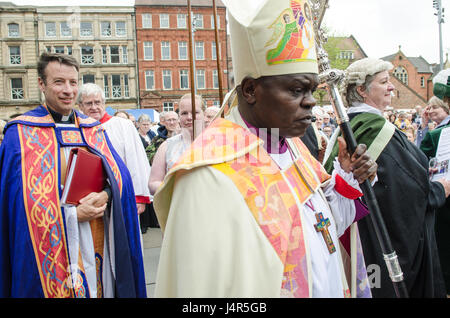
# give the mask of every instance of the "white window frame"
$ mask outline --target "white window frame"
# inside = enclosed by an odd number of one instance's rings
[[[142,28],[145,29],[151,29],[152,27],[152,14],[148,13],[143,13],[142,16]]]
[[[9,64],[12,65],[20,65],[22,64],[21,49],[20,45],[13,45],[8,47],[9,60]],[[11,49],[14,48],[18,48],[18,54],[11,54]]]
[[[188,43],[185,41],[179,41],[178,44],[178,59],[181,60],[188,60]],[[181,55],[183,49],[185,51],[185,55],[183,56]]]
[[[172,90],[173,85],[172,80],[172,71],[167,69],[163,70],[162,71],[162,82],[163,90]],[[170,81],[170,87],[166,87],[166,83],[165,80],[167,76],[169,77]]]
[[[216,28],[214,26],[214,15],[211,15],[211,29],[212,29]],[[219,31],[220,27],[220,16],[217,16],[218,26],[217,30],[218,29]]]
[[[24,94],[23,79],[21,78],[10,78],[10,84],[11,92],[10,90],[11,96],[11,100],[23,100],[24,98]],[[17,79],[21,81],[21,87],[19,88],[13,88],[13,80],[17,80]],[[17,97],[19,98],[14,98]]]
[[[206,83],[205,70],[203,69],[197,69],[196,72],[196,84],[198,89],[205,89],[206,87]],[[202,84],[204,85],[201,85]]]
[[[161,60],[171,60],[171,51],[170,42],[168,41],[161,41]],[[168,49],[168,57],[164,55],[164,49]]]
[[[213,60],[217,60],[216,43],[214,40],[212,43],[211,41],[211,59]],[[220,53],[220,43],[219,45],[219,55]]]
[[[64,54],[65,52],[65,47],[63,46],[55,46],[54,45],[53,50],[55,53],[59,53]],[[57,52],[57,48],[62,48],[62,52]]]
[[[120,56],[120,46],[118,45],[111,45],[113,46],[109,46],[109,52],[110,64],[120,64],[121,61]],[[117,53],[113,54],[112,52],[112,48],[117,48]],[[116,58],[117,62],[113,62],[113,57]]]
[[[204,27],[203,18],[203,14],[197,14],[199,13],[192,15],[192,18],[195,22],[195,28],[198,29],[203,29]]]
[[[122,76],[119,74],[112,74],[110,75],[111,79],[111,97],[114,99],[119,99],[123,97],[124,96],[123,92],[122,83],[123,85]],[[113,80],[118,78],[119,80],[119,85],[114,85],[114,84]]]
[[[183,69],[179,71],[179,76],[180,90],[185,90],[189,89],[189,70],[185,69]],[[186,80],[186,87],[184,87],[182,86],[183,80],[181,79],[185,78]]]
[[[109,83],[109,75],[106,75],[106,73],[103,77],[103,82],[104,88],[105,98],[110,98]]]
[[[92,65],[95,63],[94,48],[91,46],[82,46],[83,47],[80,47],[81,65]],[[83,55],[83,48],[91,48],[92,50],[92,54],[89,54]]]
[[[92,37],[93,35],[93,23],[90,21],[80,21],[80,37]],[[90,28],[82,28],[82,24],[89,24],[90,26]],[[87,31],[89,32],[86,32]],[[87,34],[88,33],[90,34]]]
[[[66,21],[62,21],[61,23],[60,21],[60,36],[63,37],[72,37],[72,29],[70,24]],[[65,34],[64,31],[68,31],[67,30],[69,31]]]
[[[82,77],[82,82],[83,84],[90,83],[95,83],[95,74],[83,74]],[[85,76],[93,76],[94,81],[92,82],[85,82]]]
[[[154,70],[146,70],[145,73],[145,86],[146,90],[154,90],[155,88],[155,76]],[[150,88],[149,86],[149,79],[151,79],[152,84]]]
[[[122,45],[124,46],[121,46],[121,52],[122,58],[121,60],[122,64],[128,64],[128,47],[126,45]]]
[[[160,28],[162,29],[166,29],[170,28],[170,15],[166,13],[161,13],[159,14],[159,18]]]
[[[45,36],[48,37],[56,37],[57,32],[56,31],[56,22],[45,22]],[[49,26],[52,26],[51,30],[50,28],[49,30]]]
[[[102,64],[108,64],[108,53],[109,47],[107,46],[103,46],[101,47],[102,49]]]
[[[180,29],[186,29],[187,27],[187,14],[177,14],[177,28]]]
[[[151,41],[144,41],[143,44],[144,61],[145,60],[152,60],[154,59],[153,42]],[[146,54],[146,50],[150,50],[151,56],[149,56]]]
[[[167,112],[168,111],[174,111],[174,103],[172,102],[163,102],[163,111]]]
[[[15,38],[20,37],[20,27],[18,23],[9,23],[8,26],[8,37],[11,38]],[[17,30],[13,30],[11,27],[15,26],[13,27],[17,26]]]
[[[212,79],[213,87],[214,89],[218,89],[219,87],[219,83],[218,72],[215,68],[215,70],[212,70]]]
[[[196,41],[195,44],[195,51],[194,49],[195,55],[195,59],[198,60],[205,60],[205,56],[204,43],[203,41]]]
[[[100,21],[100,32],[102,37],[111,37],[112,35],[112,25],[111,21]],[[105,27],[108,22],[109,25],[106,29]]]
[[[126,37],[127,35],[127,30],[126,21],[116,21],[115,24],[115,33],[116,37]],[[122,24],[123,22],[123,28],[119,27],[118,28],[118,24]]]

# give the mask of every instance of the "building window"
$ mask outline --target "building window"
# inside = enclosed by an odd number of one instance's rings
[[[420,80],[421,82],[421,87],[425,87],[425,78],[422,76]]]
[[[122,46],[122,63],[124,64],[128,64],[128,50],[127,46]]]
[[[215,28],[214,21],[214,15],[211,15],[211,28],[213,29]],[[220,29],[220,16],[217,16],[217,23],[218,21],[217,25],[218,25],[217,29]]]
[[[82,82],[83,84],[90,83],[95,83],[95,75],[93,74],[84,74],[82,77]]]
[[[216,100],[213,101],[213,106],[219,107],[220,109],[221,106],[220,101]]]
[[[53,46],[55,47],[50,46],[46,46],[45,48],[47,52],[51,53],[51,52],[55,53],[59,53],[63,54],[65,53],[69,55],[72,55],[72,46],[66,46],[68,47],[62,46]]]
[[[115,23],[115,28],[116,36],[121,37],[125,37],[127,32],[126,31],[126,22],[124,21],[119,21]]]
[[[111,22],[107,21],[102,21],[101,24],[101,35],[106,37],[110,37],[112,35]]]
[[[215,41],[213,42],[212,43],[211,48],[212,56],[212,60],[217,60],[217,56],[216,45]],[[219,48],[220,50],[220,45]],[[220,52],[219,53],[220,55]]]
[[[20,100],[24,99],[24,91],[23,87],[22,78],[12,78],[11,81],[11,98],[14,100]]]
[[[142,14],[142,28],[152,28],[152,15],[148,13],[144,13],[146,14]]]
[[[113,64],[118,64],[120,63],[120,59],[119,46],[110,46],[110,63]]]
[[[405,68],[401,66],[400,66],[396,68],[395,69],[393,73],[394,76],[406,85],[408,85],[408,74]]]
[[[125,74],[123,76],[123,80],[124,86],[123,84],[124,90],[124,97],[129,97],[129,89],[128,76],[129,75]]]
[[[122,97],[121,77],[120,75],[113,74],[115,75],[111,75],[112,93],[112,98],[118,98]]]
[[[154,90],[154,83],[155,85],[154,76],[154,71],[152,70],[149,70],[145,71],[145,78],[146,90]]]
[[[174,103],[172,102],[164,102],[163,105],[163,111],[167,112],[168,111],[174,111]]]
[[[61,36],[68,37],[72,36],[72,31],[70,25],[66,22],[61,22],[60,25],[60,32]]]
[[[94,64],[94,52],[93,47],[87,46],[83,47],[81,47],[81,64]]]
[[[160,14],[160,28],[168,28],[170,27],[169,18],[169,14]]]
[[[171,59],[170,50],[170,42],[166,41],[162,41],[164,42],[161,42],[161,60],[169,60]]]
[[[93,31],[92,22],[80,22],[80,36],[83,37],[91,36],[93,35]]]
[[[340,51],[338,57],[339,59],[343,59],[350,60],[354,59],[354,52],[352,51]]]
[[[163,70],[163,89],[166,90],[172,89],[172,75],[171,70]]]
[[[189,74],[188,70],[180,70],[180,89],[188,89],[189,87]]]
[[[203,15],[201,14],[194,14],[193,17],[194,27],[197,29],[202,29],[203,27]]]
[[[196,60],[204,60],[204,42],[195,42],[195,52]]]
[[[64,46],[55,46],[54,48],[54,52],[57,53],[64,54],[65,52]]]
[[[20,35],[19,28],[19,24],[15,23],[12,23],[8,24],[8,37],[19,37]]]
[[[179,60],[186,60],[188,59],[188,55],[187,42],[185,41],[180,41],[182,42],[178,42],[178,56]]]
[[[196,70],[197,88],[200,89],[205,89],[205,71],[203,70]]]
[[[219,87],[218,72],[217,70],[213,70],[212,72],[213,76],[213,87],[214,89],[218,89]]]
[[[18,65],[21,64],[21,57],[20,50],[20,46],[10,46],[9,49],[10,60],[10,64],[14,65]]]
[[[145,42],[143,43],[144,51],[144,60],[153,60],[153,43],[151,42]]]
[[[46,22],[45,25],[45,35],[48,37],[56,37],[56,23],[54,22]]]
[[[109,98],[110,97],[109,88],[109,82],[108,75],[104,75],[104,88],[105,98]]]
[[[102,62],[103,64],[107,64],[108,62],[108,52],[107,54],[108,47],[106,46],[102,46]]]
[[[185,14],[177,14],[177,28],[183,29],[187,28],[186,21],[186,19],[187,15]]]

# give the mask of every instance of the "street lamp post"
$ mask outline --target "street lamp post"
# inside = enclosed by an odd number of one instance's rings
[[[438,16],[439,36],[439,40],[440,60],[440,70],[443,70],[443,52],[442,33],[442,23],[444,23],[444,8],[442,8],[442,5],[441,0],[433,0],[433,6],[437,11],[434,15]]]

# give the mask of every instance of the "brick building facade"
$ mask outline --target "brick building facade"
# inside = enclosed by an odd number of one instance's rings
[[[179,98],[183,95],[191,92],[190,77],[189,45],[188,16],[186,1],[170,0],[137,0],[135,4],[136,14],[136,30],[139,77],[139,88],[140,107],[145,108],[152,108],[158,111],[177,109]],[[219,105],[219,91],[213,10],[211,1],[201,0],[193,0],[191,4],[192,14],[195,20],[195,31],[193,36],[195,77],[196,81],[196,92],[202,96],[208,106]],[[222,2],[216,0],[218,25],[221,73],[224,93],[228,90],[226,12]]]
[[[381,59],[391,62],[394,66],[393,70],[391,71],[392,81],[396,88],[394,92],[395,95],[392,101],[392,107],[395,109],[412,109],[417,105],[424,106],[433,95],[433,86],[432,79],[435,74],[437,74],[437,65],[428,63],[422,56],[416,57],[407,57],[400,49],[397,53],[384,57]]]

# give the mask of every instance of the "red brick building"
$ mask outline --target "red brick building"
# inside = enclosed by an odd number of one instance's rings
[[[191,92],[190,81],[189,39],[187,2],[180,0],[136,0],[135,4],[136,16],[136,39],[138,62],[139,84],[139,103],[142,108],[152,108],[158,111],[177,109],[179,98],[183,95]],[[213,9],[211,0],[191,0],[191,7],[195,25],[195,30],[193,38],[194,54],[194,63],[197,94],[201,94],[208,106],[219,105],[219,84],[217,68],[215,34]],[[221,73],[224,95],[228,90],[227,49],[226,20],[226,10],[221,0],[216,1],[217,11]]]
[[[398,52],[389,56],[384,57],[381,59],[391,62],[394,66],[391,74],[394,79],[392,81],[396,88],[394,97],[391,106],[396,109],[411,109],[418,105],[424,106],[433,95],[433,88],[432,79],[434,74],[437,74],[437,64],[429,64],[422,56],[416,57],[407,57],[399,48]]]

